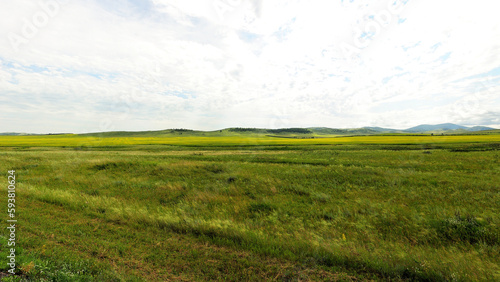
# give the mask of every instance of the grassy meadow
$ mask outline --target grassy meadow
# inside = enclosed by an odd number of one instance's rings
[[[16,170],[17,274],[2,280],[65,281],[203,281],[207,280],[250,281],[338,281],[371,280],[464,281],[500,281],[500,134],[481,135],[431,136],[336,136],[302,139],[261,136],[228,136],[108,137],[72,135],[25,136],[0,136],[0,164],[4,194],[0,204],[7,208],[7,170]],[[1,256],[6,262],[8,231],[0,233]],[[8,265],[1,263],[0,273],[7,274]]]

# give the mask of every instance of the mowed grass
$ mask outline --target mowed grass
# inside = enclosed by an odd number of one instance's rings
[[[135,143],[127,146],[122,139],[112,139],[86,147],[73,143],[79,136],[54,136],[44,145],[42,137],[18,137],[26,143],[13,143],[0,151],[0,168],[4,176],[3,185],[7,187],[7,171],[14,168],[17,174],[18,258],[18,273],[29,279],[119,281],[166,280],[286,280],[438,280],[500,280],[499,254],[500,214],[500,157],[498,136],[429,136],[365,137],[330,138],[342,142],[324,144],[325,139],[284,140],[268,138],[260,143],[253,140],[214,140],[204,143],[198,139],[186,139],[179,143]],[[0,240],[5,245],[7,232]],[[1,203],[8,205],[5,196]],[[6,257],[5,246],[1,256]]]

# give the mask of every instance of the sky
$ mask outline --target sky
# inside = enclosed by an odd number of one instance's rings
[[[0,132],[57,133],[65,132],[78,133],[124,130],[133,131],[178,128],[213,130],[231,127],[282,128],[297,127],[317,127],[350,128],[375,126],[403,129],[422,124],[455,123],[468,126],[481,125],[500,128],[500,26],[498,1],[362,0],[327,1],[275,0],[20,0],[13,1],[0,0]]]

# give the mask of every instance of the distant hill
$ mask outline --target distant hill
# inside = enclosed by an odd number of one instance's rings
[[[445,123],[441,124],[433,125],[424,124],[420,125],[404,130],[404,132],[418,133],[435,132],[458,131],[474,131],[491,130],[495,128],[480,126],[468,127],[460,125],[449,123]]]
[[[361,128],[343,129],[339,129],[323,127],[309,127],[311,128],[307,128],[312,133],[320,135],[365,135],[376,134],[380,132],[369,128]]]
[[[472,131],[476,131],[491,130],[495,130],[495,128],[488,127],[482,126],[472,126],[474,127],[470,127],[465,130]]]
[[[0,135],[5,136],[15,136],[26,135],[26,133],[22,133],[10,132],[3,132],[5,133],[0,133]]]
[[[423,132],[434,131],[445,131],[449,130],[466,129],[467,127],[450,123],[445,123],[443,124],[432,125],[424,124],[420,125],[406,129],[405,132],[410,132],[415,133],[419,132],[419,133]]]
[[[376,127],[363,127],[366,129],[372,130],[378,132],[386,132],[395,133],[400,132],[403,130],[392,129],[388,128]]]
[[[471,132],[476,132],[481,131],[481,134],[493,134],[500,130],[494,128],[482,126],[474,126],[470,127],[449,123],[445,123],[434,125],[424,124],[406,129],[396,129],[377,127],[347,128],[311,127],[305,128],[281,128],[277,129],[251,128],[234,127],[211,131],[206,131],[186,129],[170,129],[151,131],[122,131],[102,132],[78,134],[84,136],[107,137],[162,137],[185,136],[203,136],[207,137],[226,136],[261,136],[265,135],[274,136],[284,136],[291,137],[296,136],[301,137],[316,137],[362,135],[389,134],[428,134],[432,133],[455,134],[471,134]],[[24,133],[6,132],[0,134],[0,136],[41,135],[43,134],[32,134]],[[66,133],[52,133],[44,135],[57,135]]]
[[[10,132],[0,132],[0,136],[28,136],[45,135],[60,135],[73,134],[71,133],[54,133],[44,134],[32,133],[28,133]]]
[[[0,136],[18,136],[35,135],[41,135],[43,134],[27,133],[11,132],[2,132],[4,133],[0,133]]]

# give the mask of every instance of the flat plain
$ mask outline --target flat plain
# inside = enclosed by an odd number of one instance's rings
[[[363,136],[315,138],[275,138],[267,136],[223,136],[109,137],[70,135],[28,136],[0,136],[0,165],[3,187],[7,187],[8,170],[16,170],[18,231],[17,236],[17,275],[6,280],[107,281],[177,280],[186,281],[221,280],[333,281],[368,280],[500,281],[500,134],[482,135],[432,136]],[[7,230],[1,234],[2,258],[7,256]],[[8,268],[3,262],[0,268],[5,273]],[[6,195],[0,204],[7,207]]]

